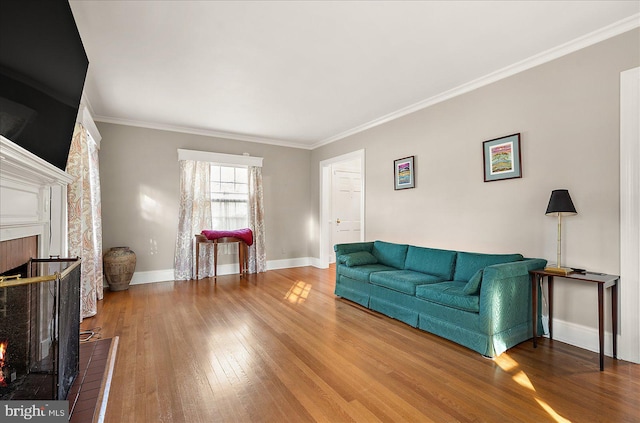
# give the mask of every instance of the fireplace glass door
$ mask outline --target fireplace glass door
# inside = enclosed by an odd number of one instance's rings
[[[32,400],[65,399],[78,372],[79,354],[80,290],[80,258],[70,259],[33,259],[17,270],[17,274],[0,276],[0,400]]]

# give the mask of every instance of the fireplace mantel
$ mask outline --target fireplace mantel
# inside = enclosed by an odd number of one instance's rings
[[[0,241],[3,241],[37,235],[39,239],[38,246],[38,255],[43,258],[52,255],[67,256],[67,185],[74,180],[70,175],[14,143],[3,136],[0,136]]]

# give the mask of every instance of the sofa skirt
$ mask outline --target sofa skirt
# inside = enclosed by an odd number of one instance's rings
[[[403,322],[416,328],[418,324],[418,312],[415,303],[417,299],[406,294],[402,293],[377,285],[371,285],[370,308],[371,309]]]
[[[355,280],[342,275],[339,276],[339,283],[337,283],[334,291],[335,295],[354,302],[363,306],[369,308],[370,290],[371,285],[368,283]]]

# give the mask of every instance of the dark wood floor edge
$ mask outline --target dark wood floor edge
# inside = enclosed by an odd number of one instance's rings
[[[101,387],[100,391],[97,398],[96,406],[92,422],[95,423],[101,423],[104,421],[107,405],[110,388],[114,370],[119,340],[119,336],[115,336],[112,340],[110,347],[104,374],[103,378],[104,382]]]

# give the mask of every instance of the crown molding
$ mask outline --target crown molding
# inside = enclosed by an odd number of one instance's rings
[[[116,118],[104,116],[94,115],[94,120],[101,122],[138,127],[166,131],[213,137],[241,141],[266,144],[301,149],[312,149],[312,147],[305,144],[289,141],[244,135],[235,133],[217,131],[213,130],[199,129],[192,128],[174,125],[162,124],[157,123]]]
[[[375,119],[371,121],[325,139],[312,145],[310,149],[315,149],[347,137],[364,131],[396,119],[482,87],[566,55],[634,29],[640,27],[640,12],[629,17],[560,45],[479,78],[396,111]]]

